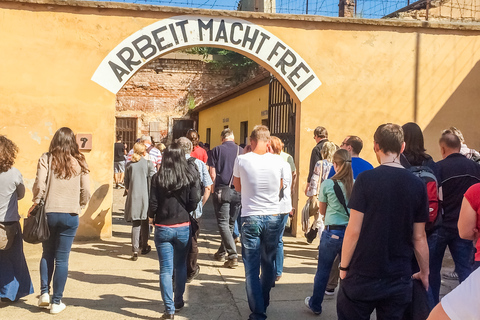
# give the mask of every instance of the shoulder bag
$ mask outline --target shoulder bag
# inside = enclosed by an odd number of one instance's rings
[[[50,183],[51,160],[51,156],[49,155],[48,163],[47,178],[47,182],[45,195],[40,201],[36,207],[31,212],[29,217],[24,220],[23,238],[25,242],[35,244],[40,243],[46,241],[50,237],[50,233],[47,219],[47,215],[45,211],[45,201],[47,197],[49,189]]]
[[[350,214],[346,205],[346,202],[342,191],[340,186],[337,181],[338,180],[332,180],[334,183],[334,191],[336,195],[337,198],[342,206],[343,206],[348,217],[350,217]]]
[[[216,188],[215,193],[216,196],[219,203],[223,203],[238,202],[240,201],[240,196],[238,192],[237,192],[233,189],[231,187],[233,180],[233,172],[229,183],[228,186],[221,186]],[[237,158],[239,154],[239,147],[237,147]]]
[[[18,223],[19,222],[16,221],[12,222],[6,222],[0,223],[0,250],[8,250],[12,245],[14,241],[15,236],[17,235],[18,229]]]

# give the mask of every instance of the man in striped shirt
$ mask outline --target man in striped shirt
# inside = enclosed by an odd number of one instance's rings
[[[159,168],[162,160],[162,158],[161,151],[154,147],[150,136],[144,135],[142,135],[139,141],[139,142],[144,144],[147,148],[148,158],[153,163],[156,173]],[[127,158],[126,163],[130,162],[133,154],[133,149],[127,154]]]

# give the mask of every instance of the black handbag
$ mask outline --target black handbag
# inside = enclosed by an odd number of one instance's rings
[[[48,194],[50,183],[50,178],[49,180],[51,165],[51,158],[49,154],[47,176],[46,190],[44,198],[40,199],[40,201],[30,214],[30,216],[24,220],[23,237],[25,242],[33,244],[37,244],[47,240],[50,236],[50,232],[48,224],[47,215],[45,211],[45,200]]]
[[[39,204],[33,209],[29,217],[24,220],[23,238],[25,242],[35,244],[40,243],[47,240],[50,236],[50,232],[48,224],[47,215],[45,211],[45,206],[44,201],[45,200],[41,199]]]
[[[230,180],[229,185],[224,185],[216,187],[214,192],[218,202],[221,203],[229,203],[233,202],[233,203],[242,201],[241,200],[241,195],[236,190],[232,188],[233,176],[233,172]],[[239,146],[237,149],[237,158],[239,154]]]

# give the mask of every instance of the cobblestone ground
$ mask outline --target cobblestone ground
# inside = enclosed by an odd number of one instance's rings
[[[151,240],[152,253],[139,257],[138,262],[131,261],[130,228],[123,220],[123,208],[125,199],[122,195],[124,191],[114,189],[113,220],[113,237],[102,241],[75,242],[71,251],[69,277],[62,301],[66,303],[68,309],[54,317],[58,319],[158,319],[164,309],[160,294],[158,277],[159,269],[156,251]],[[247,319],[249,312],[245,290],[243,263],[236,269],[223,268],[221,263],[213,260],[213,254],[219,246],[219,238],[212,206],[209,201],[205,209],[199,243],[200,249],[199,261],[201,268],[200,276],[187,286],[185,296],[186,306],[174,318],[195,320],[222,319],[228,320]],[[336,296],[325,297],[323,314],[318,318],[305,308],[303,300],[312,293],[315,270],[318,239],[309,246],[303,238],[296,238],[285,235],[285,263],[283,276],[271,293],[271,302],[267,312],[268,318],[273,320],[294,319],[336,319],[335,304]],[[47,319],[53,316],[45,309],[41,309],[36,306],[39,293],[39,262],[41,255],[41,245],[25,244],[25,252],[35,290],[34,294],[28,296],[13,304],[0,303],[0,319]],[[441,293],[449,292],[456,285],[456,281],[445,281]],[[454,267],[448,255],[442,271],[451,271]]]

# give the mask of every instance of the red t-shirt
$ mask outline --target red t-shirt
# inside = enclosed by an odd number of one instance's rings
[[[190,156],[194,157],[206,163],[208,158],[207,153],[202,147],[198,146],[196,146],[191,153]]]
[[[480,230],[480,183],[477,183],[469,188],[464,195],[467,200],[473,209],[476,211],[477,215],[477,224],[476,228]],[[478,240],[476,244],[476,248],[475,261],[480,261],[480,240]]]

